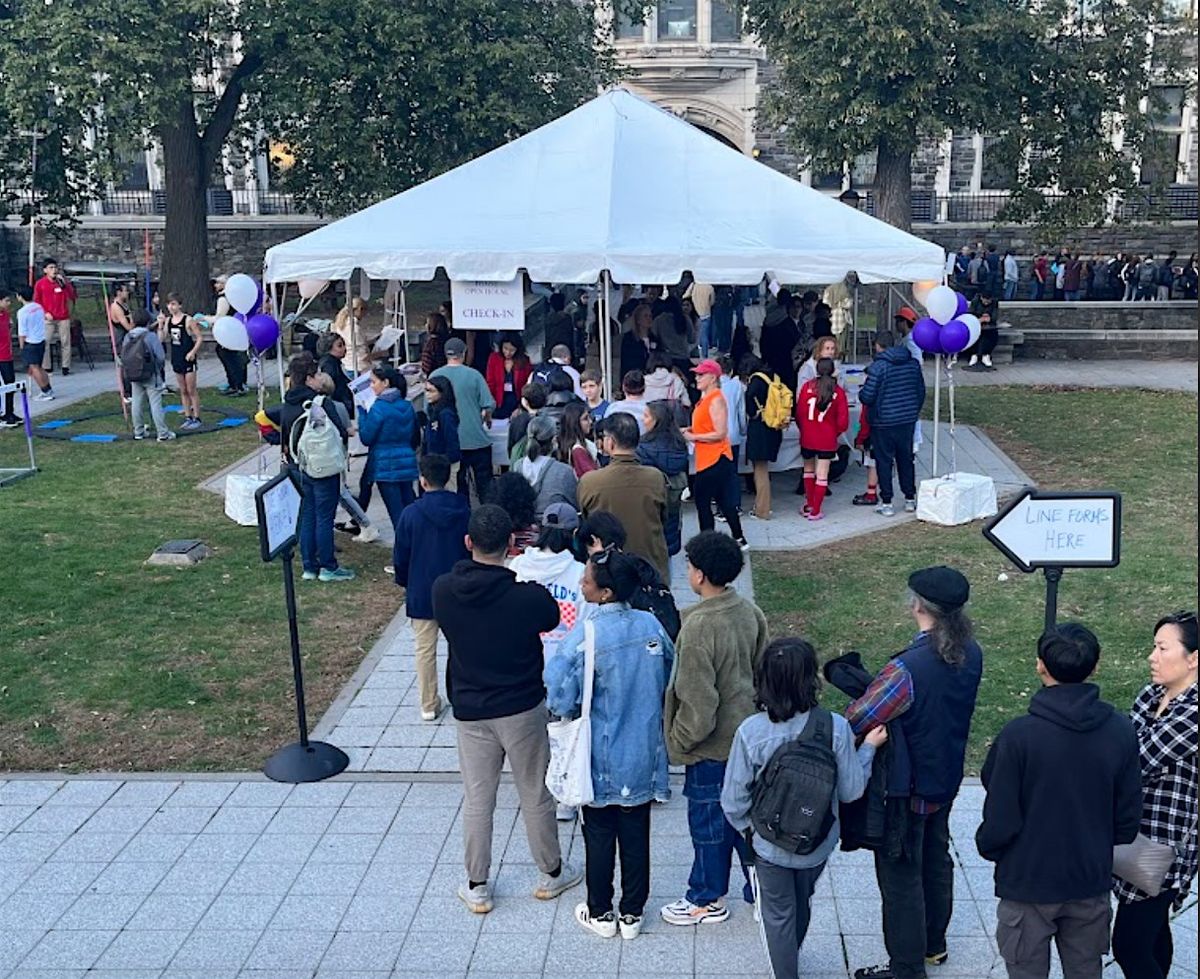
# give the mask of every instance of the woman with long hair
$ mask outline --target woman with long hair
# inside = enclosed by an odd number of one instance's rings
[[[427,337],[420,356],[420,364],[422,372],[426,377],[430,376],[434,370],[446,365],[445,345],[450,336],[450,330],[446,319],[440,312],[431,312],[427,314],[425,326]]]
[[[496,403],[493,419],[507,419],[519,408],[521,394],[532,373],[532,365],[525,351],[522,337],[516,333],[505,333],[502,337],[498,351],[491,353],[487,361],[485,375],[487,385]]]
[[[757,836],[752,836],[762,928],[775,979],[798,979],[798,954],[809,928],[813,892],[840,835],[838,805],[860,799],[870,776],[875,750],[888,739],[886,727],[877,727],[866,735],[862,745],[855,749],[855,738],[846,719],[819,706],[820,668],[815,648],[804,639],[790,637],[773,640],[764,651],[754,675],[757,712],[742,722],[733,737],[720,800],[727,820],[738,831],[749,834],[753,829],[751,814],[755,784],[779,747],[819,732],[828,734],[836,763],[836,786],[821,824],[826,831],[807,853],[796,853]]]
[[[593,439],[594,422],[587,405],[578,401],[565,406],[560,422],[555,445],[555,456],[559,461],[571,465],[578,478],[599,468],[597,448]]]
[[[1177,851],[1158,894],[1153,897],[1121,878],[1114,878],[1118,905],[1112,936],[1112,953],[1127,979],[1165,979],[1171,970],[1173,951],[1170,914],[1179,910],[1187,899],[1198,868],[1197,815],[1198,776],[1196,747],[1198,647],[1197,617],[1195,611],[1181,611],[1163,617],[1156,623],[1149,660],[1150,683],[1136,696],[1130,715],[1139,742],[1144,800],[1140,832],[1154,842],[1172,847]]]
[[[847,396],[835,379],[835,364],[832,358],[825,357],[818,361],[816,379],[807,381],[800,389],[796,404],[795,415],[800,431],[800,443],[804,469],[803,478],[806,501],[802,513],[812,522],[823,518],[821,507],[828,488],[829,473],[832,462],[836,457],[839,437],[849,428],[849,412]]]
[[[456,484],[461,461],[461,449],[458,433],[459,420],[454,389],[449,379],[444,376],[429,377],[424,383],[425,407],[422,441],[422,455],[438,454],[446,457],[451,466],[451,482]]]
[[[554,420],[539,413],[530,420],[525,436],[525,456],[515,463],[514,470],[529,481],[536,493],[535,511],[540,521],[549,506],[555,503],[565,503],[577,508],[576,490],[578,479],[571,465],[560,461],[554,456],[554,447],[558,428]]]
[[[755,492],[755,502],[749,516],[764,520],[771,518],[771,504],[770,464],[776,462],[782,439],[782,430],[767,426],[763,418],[767,403],[771,379],[762,360],[752,354],[748,354],[740,360],[739,371],[746,383],[745,401],[747,426],[746,443],[746,458],[751,463]]]
[[[831,336],[826,336],[818,339],[812,343],[810,356],[799,366],[798,377],[798,387],[817,377],[817,362],[825,357],[833,360],[835,367],[835,376],[837,376],[840,356],[837,339]]]
[[[631,608],[629,602],[641,585],[635,560],[620,551],[605,549],[589,558],[581,582],[582,593],[593,609],[589,617],[568,632],[544,670],[548,709],[564,718],[579,714],[586,678],[586,647],[590,644],[594,654],[591,712],[591,772],[595,799],[581,809],[586,860],[586,900],[575,907],[574,918],[581,927],[603,938],[635,939],[639,934],[650,889],[650,830],[652,803],[668,793],[668,758],[663,732],[663,703],[674,660],[673,644],[654,615]],[[614,876],[619,852],[622,892],[614,915]]]
[[[686,489],[689,460],[687,443],[675,420],[675,413],[671,403],[664,401],[656,401],[646,405],[643,411],[642,422],[645,430],[639,441],[636,454],[640,463],[659,469],[666,476],[668,490],[664,529],[669,555],[678,554],[682,547],[681,526],[682,492]]]
[[[359,421],[359,438],[368,448],[367,467],[385,505],[394,530],[404,508],[416,500],[413,485],[418,473],[414,439],[416,424],[415,412],[407,397],[407,382],[403,374],[389,364],[373,367],[369,383],[376,397],[371,407],[363,413]]]

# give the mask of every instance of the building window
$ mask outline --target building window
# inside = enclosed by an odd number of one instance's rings
[[[1176,133],[1154,133],[1146,139],[1142,153],[1140,172],[1140,182],[1144,185],[1162,185],[1174,183],[1177,179],[1178,163],[1181,141],[1181,136]]]
[[[620,40],[642,40],[644,35],[644,22],[636,21],[628,12],[618,12],[616,20],[616,37]]]
[[[689,2],[662,2],[658,4],[658,37],[660,41],[673,40],[690,40],[696,38],[696,22],[697,4],[696,0]]]
[[[1000,137],[984,136],[980,172],[980,189],[1008,191],[1013,189],[1017,182],[1017,174],[1015,166],[1010,161],[1005,159],[1000,149]]]
[[[741,12],[739,6],[735,3],[729,3],[725,0],[711,0],[710,17],[712,42],[735,42],[741,39]]]
[[[826,190],[841,190],[843,185],[843,174],[841,170],[821,173],[814,171],[812,177],[812,186],[817,189]]]
[[[1185,98],[1184,88],[1177,86],[1154,87],[1151,94],[1150,107],[1150,113],[1156,127],[1171,128],[1181,127],[1183,122],[1183,110]]]
[[[877,151],[871,151],[855,157],[850,170],[852,187],[873,187],[876,181],[877,159]]]
[[[116,165],[124,175],[120,180],[113,182],[114,189],[122,191],[149,191],[149,176],[145,149],[140,147],[125,147],[117,152]]]

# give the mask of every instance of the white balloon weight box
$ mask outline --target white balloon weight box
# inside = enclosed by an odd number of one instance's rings
[[[253,475],[231,474],[225,478],[225,502],[224,507],[226,516],[242,526],[256,526],[258,521],[255,499],[255,492],[272,477],[264,475]]]
[[[944,476],[922,480],[918,490],[917,518],[922,521],[945,526],[953,526],[992,516],[997,513],[997,499],[994,481],[991,477],[967,472],[956,472]]]

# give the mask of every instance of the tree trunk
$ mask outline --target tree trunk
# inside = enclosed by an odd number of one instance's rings
[[[898,147],[888,140],[880,139],[877,150],[876,185],[876,202],[875,217],[905,231],[911,231],[911,196],[913,143],[905,147]]]
[[[165,292],[177,292],[182,296],[185,308],[189,313],[207,310],[213,300],[210,274],[206,192],[209,180],[201,137],[198,131],[192,101],[188,98],[180,101],[174,121],[159,128],[163,154],[166,212],[164,243],[160,281],[160,295],[165,305]]]

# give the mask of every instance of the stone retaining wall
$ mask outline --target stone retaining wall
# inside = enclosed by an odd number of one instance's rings
[[[1000,320],[1019,333],[1024,340],[1015,349],[1016,359],[1118,359],[1132,357],[1151,359],[1198,359],[1197,302],[1172,301],[1164,303],[1076,302],[1010,302],[1002,305]]]

